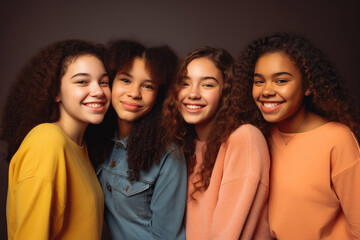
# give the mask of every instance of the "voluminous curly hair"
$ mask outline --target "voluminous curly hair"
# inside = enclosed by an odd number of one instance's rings
[[[0,139],[8,142],[8,151],[6,159],[10,161],[12,157],[17,150],[25,136],[32,128],[41,123],[58,121],[60,116],[58,104],[55,99],[60,90],[61,79],[65,73],[69,65],[80,56],[89,54],[95,56],[103,62],[103,57],[104,49],[102,45],[98,45],[82,40],[70,39],[56,42],[42,49],[34,56],[30,60],[22,69],[10,89],[8,95],[2,114]]]
[[[359,141],[360,135],[360,116],[359,105],[355,104],[355,100],[348,93],[334,66],[320,49],[319,49],[307,39],[299,35],[292,33],[273,33],[260,38],[251,42],[241,53],[236,65],[236,75],[243,83],[248,88],[247,92],[252,92],[252,85],[253,81],[255,64],[259,58],[266,53],[281,52],[285,53],[294,63],[298,68],[302,75],[303,86],[311,91],[310,95],[305,97],[305,103],[306,109],[325,118],[330,121],[337,121],[345,124],[351,129]]]
[[[132,68],[133,62],[136,56],[145,60],[145,65],[152,79],[156,79],[159,85],[155,104],[152,110],[144,116],[135,121],[127,141],[128,167],[128,176],[129,180],[138,180],[140,177],[140,170],[148,171],[154,163],[158,164],[167,147],[162,141],[165,131],[161,124],[161,118],[162,106],[167,90],[173,81],[178,61],[176,54],[167,46],[148,48],[137,42],[128,40],[117,40],[109,43],[106,56],[105,64],[110,76],[110,86],[111,86],[118,71],[126,71]],[[85,136],[88,145],[91,158],[97,164],[103,162],[109,155],[114,144],[111,140],[117,130],[117,120],[118,116],[112,106],[111,106],[102,124],[95,126],[90,126]]]
[[[219,105],[212,122],[210,133],[207,137],[203,155],[204,159],[199,172],[200,180],[194,183],[194,190],[191,195],[193,200],[196,192],[206,190],[209,185],[212,172],[217,156],[221,144],[226,141],[232,132],[241,125],[250,122],[259,127],[257,120],[254,114],[258,110],[253,105],[251,95],[246,90],[234,77],[233,67],[234,65],[234,58],[225,50],[220,48],[204,47],[192,51],[187,54],[179,64],[174,84],[170,89],[164,104],[162,123],[167,132],[164,141],[168,144],[174,142],[181,145],[187,161],[188,173],[193,173],[196,162],[194,153],[195,149],[195,141],[197,137],[194,126],[185,122],[179,110],[181,104],[178,100],[178,95],[181,88],[183,79],[187,74],[187,68],[190,62],[199,58],[206,58],[212,61],[215,65],[222,73],[224,82]]]

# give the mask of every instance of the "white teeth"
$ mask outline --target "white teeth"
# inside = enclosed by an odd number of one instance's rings
[[[87,106],[95,108],[99,108],[102,107],[102,104],[96,103],[91,103],[87,104]]]
[[[186,105],[187,108],[192,109],[199,109],[202,107],[198,105]]]
[[[264,106],[268,108],[274,107],[280,104],[278,103],[263,103]]]

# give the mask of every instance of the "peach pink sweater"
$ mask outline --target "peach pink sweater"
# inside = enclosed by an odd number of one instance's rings
[[[194,189],[193,183],[198,177],[197,173],[190,175],[188,179],[188,199],[186,215],[186,237],[188,240],[215,239],[270,239],[267,220],[266,201],[268,195],[269,181],[269,156],[266,142],[260,131],[252,125],[247,124],[241,126],[230,135],[227,141],[222,144],[218,153],[208,189],[195,195],[196,200],[191,200],[190,195]],[[203,162],[202,152],[205,142],[197,142],[195,151],[197,162],[194,170],[197,171]]]
[[[334,122],[330,122],[310,131],[296,134],[285,134],[274,128],[269,139],[269,144],[272,160],[270,183],[269,210],[269,220],[272,237],[282,240],[326,239],[337,240],[360,239],[360,157],[359,146],[353,134],[345,125]],[[284,141],[288,142],[287,147]]]

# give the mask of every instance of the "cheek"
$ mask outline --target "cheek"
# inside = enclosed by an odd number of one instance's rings
[[[203,93],[203,97],[208,99],[208,102],[211,103],[212,107],[212,111],[216,111],[218,108],[220,104],[221,99],[221,95],[220,91],[215,91],[210,93],[205,96]]]
[[[186,90],[184,89],[180,89],[178,93],[177,92],[177,96],[176,100],[179,101],[180,101],[185,98],[186,94]]]
[[[110,88],[104,88],[103,91],[106,98],[106,99],[110,100],[112,97],[111,91]]]
[[[253,88],[252,91],[252,97],[255,102],[257,100],[259,96],[260,90],[256,88]]]
[[[144,100],[151,109],[154,105],[156,101],[157,91],[153,91],[155,92],[147,92],[142,94]]]
[[[80,88],[63,88],[60,93],[59,95],[61,99],[62,102],[67,101],[80,100],[84,98],[88,95],[88,91],[84,89]]]
[[[111,92],[111,96],[112,100],[113,100],[119,97],[124,94],[125,90],[124,88],[117,84],[113,84],[113,86]]]

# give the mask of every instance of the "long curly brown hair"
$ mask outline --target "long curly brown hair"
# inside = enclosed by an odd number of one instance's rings
[[[138,180],[140,176],[140,170],[148,171],[153,164],[158,164],[167,147],[162,141],[165,131],[161,124],[161,118],[162,106],[167,90],[173,81],[178,61],[176,54],[167,46],[148,48],[135,41],[127,40],[116,40],[109,43],[106,56],[105,64],[110,76],[110,85],[111,87],[116,73],[121,70],[127,70],[131,68],[135,57],[144,58],[146,67],[148,70],[152,79],[158,79],[159,86],[155,104],[152,110],[146,115],[135,121],[127,141],[127,148],[128,176],[129,180]],[[86,134],[85,138],[88,144],[91,158],[97,165],[110,155],[113,144],[111,140],[117,130],[117,114],[111,106],[104,119],[103,123],[97,126],[90,126]]]
[[[58,103],[55,102],[55,98],[60,90],[61,79],[66,71],[68,66],[79,56],[90,54],[95,56],[103,62],[104,46],[97,44],[98,45],[82,40],[70,39],[56,42],[42,49],[30,59],[28,63],[23,67],[9,91],[7,99],[2,114],[0,139],[6,141],[8,145],[8,150],[6,159],[10,161],[12,157],[17,150],[27,133],[34,127],[39,124],[47,122],[56,122],[59,118],[59,110]]]
[[[187,54],[180,63],[177,72],[174,84],[170,89],[164,104],[162,124],[167,131],[165,143],[169,144],[175,142],[181,146],[187,160],[188,173],[193,173],[196,160],[194,155],[195,147],[195,141],[197,137],[194,126],[186,123],[181,115],[179,111],[180,104],[177,98],[183,78],[187,75],[187,67],[192,60],[199,58],[206,58],[212,61],[215,65],[222,73],[224,82],[219,106],[212,123],[210,133],[207,137],[203,154],[204,159],[199,172],[200,180],[194,183],[194,190],[191,195],[193,199],[196,192],[206,190],[209,185],[213,168],[216,160],[219,149],[222,143],[226,141],[232,132],[241,125],[250,122],[255,125],[259,126],[254,114],[257,110],[252,103],[251,93],[248,93],[244,87],[234,77],[233,67],[234,65],[234,58],[225,50],[220,48],[204,47],[192,51]]]
[[[360,135],[360,115],[359,106],[354,99],[349,95],[344,86],[344,83],[338,74],[334,66],[320,49],[319,49],[307,39],[297,34],[291,33],[273,33],[260,38],[251,42],[241,53],[236,65],[236,76],[243,81],[244,85],[248,87],[248,92],[252,92],[252,87],[255,65],[259,57],[270,52],[284,52],[294,62],[301,72],[302,76],[303,85],[311,91],[311,95],[305,97],[305,105],[308,110],[325,118],[330,121],[337,121],[347,125],[352,130],[359,142]]]

